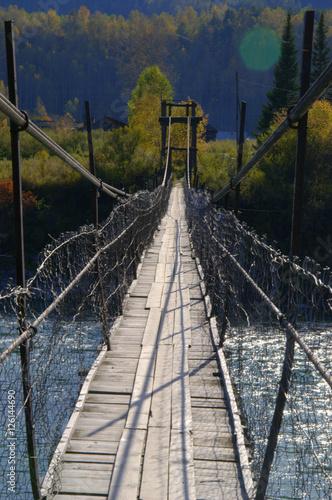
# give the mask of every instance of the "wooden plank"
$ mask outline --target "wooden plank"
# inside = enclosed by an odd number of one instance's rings
[[[162,314],[160,325],[159,344],[173,344],[174,322],[174,317],[175,313],[174,310],[170,309]]]
[[[220,473],[221,477],[231,478],[237,481],[239,480],[238,473],[238,465],[234,462],[206,460],[201,460],[195,459],[194,462],[195,469],[195,473],[198,477],[202,477],[205,473],[208,476],[214,472]]]
[[[93,495],[106,495],[108,491],[110,479],[110,473],[107,471],[101,471],[96,474],[96,471],[90,470],[76,470],[74,475],[72,471],[67,471],[63,470],[61,474],[61,492],[68,494],[79,494],[84,495],[88,494]]]
[[[132,401],[129,410],[126,422],[126,428],[131,429],[147,429],[148,421],[150,413],[151,401],[153,382],[153,377],[139,377],[139,375],[136,379],[135,386],[133,393]]]
[[[130,329],[132,328],[136,329],[139,328],[143,328],[144,329],[146,325],[147,317],[136,316],[132,316],[130,317],[124,316],[119,326],[121,328],[126,328]]]
[[[197,498],[201,498],[203,499],[207,498],[210,500],[230,499],[235,500],[243,500],[242,492],[240,487],[236,488],[229,487],[225,486],[223,482],[214,481],[214,482],[211,481],[206,484],[202,483],[197,485]]]
[[[129,383],[133,383],[135,377],[135,373],[125,373],[121,374],[111,373],[111,369],[109,373],[105,372],[100,372],[102,373],[97,372],[92,384],[96,384],[100,382],[101,384],[105,384],[108,383],[109,385],[114,384],[117,386],[125,384],[126,385]]]
[[[170,429],[169,427],[149,427],[143,465],[142,478],[141,483],[140,498],[146,500],[164,500],[168,498],[169,455]]]
[[[148,312],[146,309],[132,310],[129,308],[124,314],[125,317],[143,317],[147,318],[148,316]]]
[[[169,344],[160,344],[158,347],[156,356],[155,377],[156,378],[163,380],[167,383],[171,381],[173,377],[172,373],[173,353],[173,345]]]
[[[169,500],[176,500],[181,499],[192,500],[196,500],[194,469],[193,450],[192,436],[191,436],[190,432],[183,432],[171,429],[171,434],[169,476]]]
[[[208,446],[212,448],[232,448],[233,451],[234,445],[232,437],[229,433],[222,436],[218,433],[205,431],[204,436],[200,437],[196,437],[195,434],[193,435],[194,441],[194,446],[197,447],[203,446]]]
[[[115,345],[120,344],[124,346],[135,345],[141,346],[143,334],[137,335],[133,334],[135,335],[128,335],[122,336],[114,335],[114,336],[111,341],[113,346],[117,346]]]
[[[138,364],[132,396],[126,422],[126,428],[143,429],[147,429],[150,412],[153,383],[154,366],[156,355],[156,350],[154,346],[143,346],[140,359]]]
[[[221,375],[215,356],[206,358],[199,363],[195,360],[189,360],[189,365],[191,375],[203,376],[207,376],[211,378],[217,376],[217,381]]]
[[[166,283],[165,284],[162,297],[161,306],[164,314],[175,310],[176,306],[176,295],[177,285],[174,280],[173,282]]]
[[[146,304],[146,308],[160,308],[161,304],[161,300],[164,284],[165,283],[154,283],[156,282],[152,283],[150,292],[148,296]]]
[[[161,311],[160,307],[157,308],[153,307],[149,309],[149,314],[142,341],[142,345],[150,345],[154,346],[156,343],[158,338],[159,328],[161,317]]]
[[[89,462],[77,461],[66,461],[62,466],[62,472],[71,472],[74,476],[77,471],[94,471],[97,475],[100,471],[109,472],[109,478],[111,477],[111,473],[113,469],[113,463],[105,462],[93,462],[90,460]]]
[[[165,259],[168,263],[166,263],[165,268],[165,283],[168,283],[173,282],[174,278],[174,260],[173,258],[171,262],[169,262],[170,258],[169,256],[166,256],[166,259]]]
[[[174,322],[174,331],[173,342],[180,344],[184,343],[187,346],[191,344],[191,330],[190,311],[189,304],[187,307],[183,305],[177,307],[175,311]]]
[[[125,418],[127,414],[128,407],[121,405],[112,404],[97,402],[99,403],[92,403],[86,402],[84,406],[84,412],[92,413],[95,415],[96,413],[101,414],[107,414],[107,416],[113,418],[116,416],[117,418],[121,416],[121,417]]]
[[[90,437],[94,442],[97,438],[99,441],[106,440],[119,440],[123,429],[123,425],[114,425],[110,428],[105,428],[101,429],[89,426],[85,422],[84,426],[77,425],[74,431],[73,435],[73,439],[80,439],[89,440]]]
[[[191,406],[187,355],[188,349],[186,346],[174,345],[173,354],[173,371],[172,394],[172,428],[178,430],[191,432],[192,428],[192,423]]]
[[[193,419],[193,424],[192,422],[193,430],[193,431],[198,430],[200,430],[204,425],[204,429],[208,432],[213,432],[217,433],[222,432],[227,432],[231,433],[232,431],[231,427],[230,425],[225,423],[221,423],[217,425],[213,422],[208,423],[203,421],[197,421],[194,417]]]
[[[61,494],[62,493],[55,495],[53,498],[56,500],[82,500],[82,497],[79,495],[73,495]],[[84,498],[84,500],[103,500],[107,499],[107,496],[103,495],[93,496],[95,495],[85,495]]]
[[[86,399],[87,404],[88,403],[95,403],[114,404],[121,405],[124,409],[124,411],[129,404],[131,395],[111,394],[93,393],[89,393]]]
[[[119,386],[119,384],[104,383],[98,382],[93,382],[91,385],[90,392],[97,393],[106,393],[116,395],[114,394],[127,395],[131,395],[132,391],[133,384],[131,383],[124,384],[124,383]]]
[[[217,399],[203,398],[197,398],[191,397],[191,404],[192,408],[214,408],[227,409],[227,405],[224,399],[223,398]]]
[[[228,447],[226,448],[219,448],[215,446],[212,447],[208,446],[194,446],[194,459],[204,460],[225,461],[237,461],[234,452],[233,448]]]
[[[163,262],[158,262],[156,269],[155,280],[155,282],[159,282],[164,283],[165,281],[165,270],[166,264]]]
[[[83,462],[89,464],[89,463],[98,464],[114,464],[116,451],[117,451],[118,444],[116,441],[114,448],[114,454],[101,454],[94,453],[96,454],[88,453],[71,453],[67,452],[64,456],[64,463],[70,463],[75,462],[73,463]]]
[[[218,408],[220,409],[212,408],[198,408],[194,407],[196,408],[192,408],[192,414],[195,419],[199,421],[204,421],[208,423],[213,422],[217,425],[224,424],[229,424],[229,415],[228,411],[224,408]]]
[[[127,298],[124,309],[124,313],[129,310],[140,310],[145,308],[146,301],[146,297],[137,297],[131,296]]]
[[[210,431],[209,431],[203,427],[197,429],[193,429],[192,433],[194,441],[194,443],[197,443],[201,441],[204,446],[204,440],[206,440],[206,442],[210,442],[214,440],[215,437],[216,441],[218,439],[226,439],[224,440],[231,438],[232,440],[232,434],[229,432],[228,427],[218,429],[217,433],[215,429]]]
[[[154,382],[150,413],[149,426],[164,427],[171,427],[171,414],[172,394],[172,390],[171,383],[166,381],[164,378],[156,378],[155,376]]]
[[[131,499],[136,500],[138,496],[138,489],[141,466],[141,460],[146,433],[144,430],[130,429],[124,429],[119,446],[114,467],[108,494],[108,500],[122,499],[131,500]]]
[[[171,423],[172,386],[172,367],[173,347],[170,343],[169,345],[159,345],[157,352],[157,355],[153,388],[150,417],[149,425],[153,426],[170,427]]]
[[[67,457],[68,454],[83,454],[93,455],[92,459],[94,460],[94,455],[98,456],[101,455],[110,455],[111,458],[116,453],[118,446],[119,442],[117,441],[106,440],[102,441],[96,440],[92,440],[77,439],[71,438],[67,449],[67,453],[63,456]]]
[[[108,373],[112,376],[118,374],[127,374],[134,375],[137,368],[137,359],[132,358],[128,358],[124,361],[123,359],[114,358],[112,359],[110,358],[104,362],[100,367],[98,372],[103,373]]]
[[[137,344],[127,345],[126,346],[122,345],[117,342],[113,345],[112,340],[111,342],[111,346],[110,357],[128,359],[138,359],[140,353],[141,347],[141,346]]]
[[[131,293],[131,297],[137,297],[144,298],[148,297],[149,293],[151,289],[151,283],[145,283],[141,282],[143,283],[138,283],[135,288]]]

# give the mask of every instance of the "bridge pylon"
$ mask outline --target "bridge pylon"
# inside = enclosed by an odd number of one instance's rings
[[[166,100],[162,100],[161,107],[161,116],[159,119],[161,126],[161,166],[165,165],[166,156],[166,152],[168,148],[166,144],[167,138],[167,128],[174,123],[188,124],[188,117],[190,117],[190,130],[191,142],[190,147],[178,147],[170,146],[169,163],[168,162],[169,170],[169,176],[172,170],[171,162],[172,156],[172,151],[184,151],[189,152],[189,177],[191,178],[193,173],[195,178],[197,174],[197,130],[198,124],[202,121],[202,117],[197,117],[196,114],[197,102],[190,100],[186,102],[167,102]],[[172,114],[173,108],[186,108],[186,116],[173,116]]]

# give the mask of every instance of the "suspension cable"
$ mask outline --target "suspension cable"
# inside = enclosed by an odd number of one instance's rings
[[[231,191],[249,172],[253,168],[258,164],[263,157],[267,155],[280,140],[294,123],[298,122],[314,103],[317,100],[321,97],[332,82],[332,61],[296,105],[289,111],[288,115],[278,127],[249,161],[242,169],[232,180],[230,183],[212,197],[212,202],[216,202]]]
[[[27,121],[26,114],[16,108],[4,95],[0,93],[0,110],[7,116],[19,127],[23,128],[26,132],[37,140],[61,159],[68,165],[74,169],[84,177],[91,183],[99,189],[107,194],[112,198],[117,199],[119,194],[126,195],[123,192],[103,183],[99,179],[94,176],[52,139],[31,121]]]

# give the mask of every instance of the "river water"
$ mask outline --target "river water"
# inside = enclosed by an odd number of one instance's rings
[[[273,500],[332,499],[332,391],[313,366],[307,359],[301,348],[296,345],[291,388],[288,397],[280,435],[267,491],[267,498]],[[278,328],[260,324],[232,331],[225,344],[225,351],[232,380],[236,387],[247,435],[251,444],[252,466],[256,479],[259,475],[274,409],[283,364],[285,347],[285,333]],[[305,325],[300,325],[298,331],[321,361],[330,374],[332,373],[332,326],[327,323],[320,323],[313,329]]]
[[[33,390],[34,414],[39,474],[41,478],[45,475],[51,457],[69,419],[88,370],[97,356],[101,338],[101,325],[92,319],[86,318],[80,323],[73,323],[46,321],[38,330],[38,334],[33,341],[30,359]],[[26,439],[24,414],[21,409],[23,405],[20,359],[20,354],[18,348],[4,363],[0,368],[0,422],[1,427],[0,440],[0,499],[32,500],[28,462],[26,456]],[[0,322],[0,352],[17,337],[17,324],[14,318],[7,317]]]

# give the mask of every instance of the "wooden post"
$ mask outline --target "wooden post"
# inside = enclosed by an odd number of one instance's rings
[[[302,217],[303,199],[305,162],[307,138],[307,132],[308,112],[300,120],[298,124],[297,150],[296,159],[294,184],[293,205],[292,227],[291,238],[291,256],[300,255],[301,247],[301,235]],[[304,96],[310,86],[311,61],[314,20],[315,11],[307,11],[305,14],[305,25],[302,55],[301,80],[300,97]]]
[[[239,89],[238,72],[236,72],[236,141],[238,145],[239,143]]]
[[[96,175],[95,168],[93,147],[92,134],[91,117],[90,108],[90,102],[85,100],[85,105],[86,123],[88,139],[89,159],[90,171],[95,177]],[[99,221],[98,204],[99,195],[98,188],[93,185],[92,188],[92,205],[93,223],[97,229]]]
[[[197,123],[193,119],[192,126],[192,131],[191,152],[191,159],[190,163],[191,167],[190,169],[190,173],[193,172],[195,177],[197,174]],[[192,104],[192,116],[195,117],[196,113],[197,103],[193,101]]]
[[[241,109],[240,131],[239,140],[238,151],[237,172],[240,172],[242,168],[243,151],[244,141],[245,115],[246,117],[246,102],[242,100]],[[235,192],[235,206],[234,211],[237,218],[238,216],[239,205],[240,193],[240,183],[236,185]]]
[[[282,375],[281,379],[269,436],[259,480],[257,486],[257,490],[255,500],[264,500],[268,483],[271,468],[277,444],[285,407],[291,379],[294,356],[294,346],[295,342],[291,333],[287,332],[287,337]],[[299,122],[297,154],[294,193],[294,203],[291,252],[298,252],[300,247],[300,241],[301,219],[304,175],[304,166],[306,143],[307,113]],[[314,11],[307,11],[305,17],[302,59],[301,82],[301,98],[310,86],[311,53],[313,36],[314,16]],[[297,316],[292,309],[292,304],[289,304],[289,316],[293,315]],[[290,287],[291,285],[292,276],[290,273]]]
[[[164,167],[165,159],[166,139],[167,135],[167,127],[166,125],[162,123],[161,125],[162,131],[161,130],[162,135],[161,140],[162,140],[161,149],[161,168],[163,168]],[[166,118],[167,114],[167,103],[164,99],[161,104],[161,116]]]
[[[25,287],[25,269],[24,246],[22,190],[20,159],[19,134],[19,128],[11,119],[10,124],[11,139],[12,161],[12,168],[14,199],[15,227],[16,276],[17,278],[17,285],[24,289]],[[21,367],[23,390],[23,396],[25,403],[24,407],[27,439],[27,448],[32,491],[34,500],[40,500],[40,487],[38,474],[36,446],[35,439],[35,427],[33,414],[32,397],[32,389],[30,375],[29,342],[26,340],[21,344],[20,349]],[[13,21],[5,21],[5,34],[9,100],[14,106],[18,107],[16,70],[15,45],[13,27]],[[18,299],[18,313],[19,327],[20,335],[26,328],[26,303],[25,296],[21,295]]]

